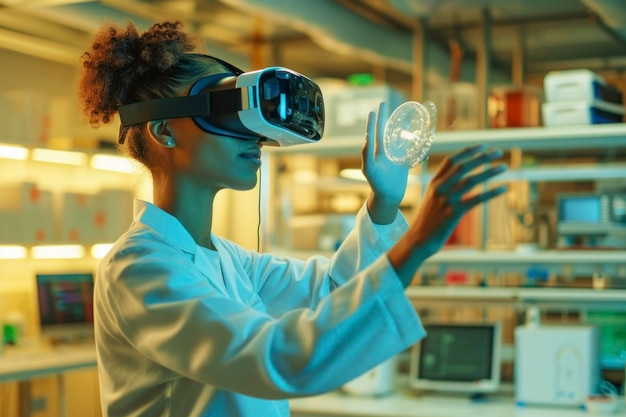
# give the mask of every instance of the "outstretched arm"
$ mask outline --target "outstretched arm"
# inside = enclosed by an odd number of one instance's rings
[[[406,234],[388,251],[387,256],[405,286],[409,285],[415,273],[424,260],[441,249],[465,213],[476,206],[502,194],[507,190],[504,186],[472,194],[474,188],[485,183],[506,170],[506,164],[493,165],[476,174],[475,169],[485,164],[490,164],[503,155],[500,150],[487,150],[484,145],[476,145],[464,149],[453,155],[446,158],[429,184],[420,205],[417,215]]]

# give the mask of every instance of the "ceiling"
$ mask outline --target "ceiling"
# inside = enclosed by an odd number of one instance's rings
[[[315,78],[345,78],[354,73],[371,73],[388,83],[406,87],[420,75],[427,86],[455,79],[475,81],[478,62],[488,62],[490,82],[506,82],[512,78],[518,82],[530,82],[540,79],[550,70],[585,68],[621,77],[626,69],[626,0],[281,0],[0,0],[0,48],[47,59],[69,65],[76,65],[98,27],[107,20],[122,24],[130,19],[144,29],[156,20],[177,19],[186,23],[187,28],[203,38],[208,51],[244,68],[278,65],[287,66]],[[416,67],[414,49],[424,44],[425,71]]]

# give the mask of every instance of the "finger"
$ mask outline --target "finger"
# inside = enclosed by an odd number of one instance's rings
[[[384,102],[380,102],[378,109],[377,119],[376,124],[376,139],[375,141],[376,145],[375,154],[378,155],[382,153],[384,149],[384,142],[383,144],[384,136],[384,132],[386,124],[387,118],[387,104]]]
[[[483,144],[477,144],[463,149],[455,154],[451,155],[445,159],[442,165],[437,172],[434,178],[435,179],[445,176],[448,171],[453,168],[460,161],[476,155],[477,153],[484,152],[487,147]]]
[[[490,168],[478,174],[471,175],[463,179],[452,191],[456,194],[464,194],[479,184],[485,182],[502,173],[507,170],[507,164],[500,164]]]
[[[486,144],[477,144],[472,146],[467,147],[449,157],[450,164],[456,164],[463,160],[471,157],[486,150]]]
[[[376,116],[375,112],[370,112],[367,119],[366,126],[365,142],[363,146],[362,153],[364,160],[370,160],[374,157],[375,148]]]
[[[506,186],[501,186],[490,190],[483,193],[478,194],[470,198],[465,200],[462,205],[464,211],[468,211],[479,204],[483,203],[496,197],[502,194],[507,191],[508,187]]]
[[[450,190],[455,188],[457,183],[468,173],[480,166],[491,162],[502,157],[502,152],[499,148],[491,151],[481,153],[464,162],[458,162],[452,169],[445,173],[437,189],[440,194],[445,194]]]

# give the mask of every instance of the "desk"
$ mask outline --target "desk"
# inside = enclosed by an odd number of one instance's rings
[[[43,347],[18,349],[6,349],[4,353],[0,358],[0,382],[20,382],[20,417],[26,417],[30,416],[30,381],[37,378],[52,376],[57,376],[58,388],[59,417],[63,417],[67,415],[65,400],[63,374],[68,371],[85,368],[96,368],[96,354],[95,345],[91,344],[83,345],[70,345],[58,347]]]
[[[433,394],[420,397],[414,396],[407,392],[398,392],[385,397],[377,398],[351,396],[338,392],[333,392],[328,394],[312,397],[290,400],[292,417],[447,417],[576,417],[583,417],[592,415],[579,408],[573,407],[539,407],[535,406],[517,407],[512,397],[508,395],[486,397],[482,402],[474,402],[462,396],[442,395]],[[626,417],[626,407],[622,406],[621,410],[615,414],[605,415],[616,417]]]

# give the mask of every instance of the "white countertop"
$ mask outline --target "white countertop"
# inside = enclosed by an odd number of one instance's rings
[[[462,395],[448,395],[430,394],[422,396],[417,396],[407,391],[394,393],[380,398],[348,395],[341,392],[333,392],[319,396],[290,400],[292,417],[317,416],[328,416],[341,417],[345,416],[364,417],[373,416],[396,417],[512,417],[579,417],[591,414],[578,407],[517,406],[512,396],[508,395],[500,395],[488,396],[479,401],[473,401]],[[612,416],[626,416],[626,408],[623,404],[623,398],[621,410]]]
[[[79,345],[67,345],[55,347],[10,348],[6,348],[4,352],[0,357],[0,382],[15,381],[23,381],[45,376],[59,374],[74,369],[87,368],[96,366],[96,352],[94,344],[81,344]]]

